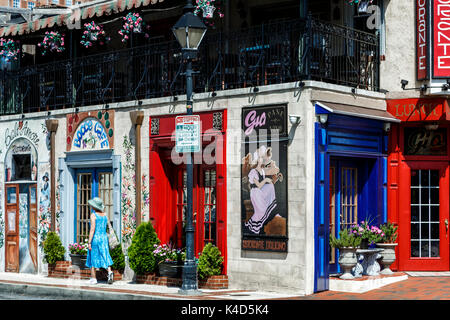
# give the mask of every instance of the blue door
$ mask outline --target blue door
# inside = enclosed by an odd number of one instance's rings
[[[113,195],[113,178],[111,168],[94,168],[90,169],[80,169],[76,171],[75,176],[75,194],[74,223],[75,227],[74,234],[74,242],[83,242],[89,237],[90,219],[90,215],[91,211],[88,204],[88,200],[94,197],[99,197],[102,199],[105,206],[105,211],[108,216],[111,223],[113,223],[112,219]]]

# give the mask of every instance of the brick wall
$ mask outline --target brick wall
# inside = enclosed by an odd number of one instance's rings
[[[181,287],[182,283],[182,278],[175,278],[161,277],[154,274],[140,275],[136,276],[136,283],[156,285],[172,286]],[[211,289],[215,290],[222,289],[228,289],[228,279],[227,275],[218,275],[216,276],[212,276],[207,279],[198,280],[198,287],[201,289]]]
[[[70,261],[57,261],[53,267],[49,265],[48,270],[48,276],[56,278],[74,278],[74,277],[82,279],[90,279],[90,269],[86,269],[80,270],[77,267],[73,268]],[[107,280],[107,271],[102,269],[97,271],[96,272],[96,276],[97,280]],[[113,270],[114,274],[114,281],[122,280],[122,275],[118,270]]]

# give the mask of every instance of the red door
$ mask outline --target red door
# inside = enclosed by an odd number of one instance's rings
[[[448,162],[432,161],[400,161],[400,175],[403,179],[399,185],[399,194],[401,199],[399,203],[399,257],[398,261],[400,270],[433,271],[440,271],[449,270],[449,248],[448,231],[449,209],[449,175]]]

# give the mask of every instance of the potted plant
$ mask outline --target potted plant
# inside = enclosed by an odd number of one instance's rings
[[[86,239],[84,243],[77,243],[69,244],[68,249],[69,247],[69,254],[71,258],[72,264],[73,265],[77,266],[81,269],[85,269],[87,267],[85,266],[87,257],[88,245],[87,241]]]
[[[208,243],[203,249],[199,256],[198,261],[198,279],[202,280],[212,276],[221,275],[222,271],[223,263],[224,259],[220,251],[217,247],[210,243]]]
[[[175,248],[170,244],[156,245],[155,243],[153,253],[158,262],[158,267],[159,275],[165,277],[170,277],[172,278],[181,276],[181,268],[179,268],[183,260],[182,255],[183,257],[183,250]]]
[[[8,39],[0,38],[0,56],[4,58],[7,61],[13,60],[17,60],[20,52],[20,49],[17,42],[11,39]]]
[[[57,52],[59,53],[64,51],[65,50],[64,45],[64,34],[60,34],[59,32],[53,31],[46,31],[45,34],[44,38],[42,42],[38,43],[38,48],[39,46],[42,50],[42,55],[48,54],[46,53],[48,52]]]
[[[144,28],[149,30],[149,26],[145,25],[145,24],[142,18],[139,14],[140,13],[134,13],[130,12],[124,17],[123,18],[124,22],[122,28],[118,32],[122,37],[122,42],[127,42],[130,36],[130,33],[142,33]],[[149,37],[148,33],[145,33],[145,37],[147,38]]]
[[[196,0],[196,6],[194,12],[195,15],[198,15],[198,13],[202,12],[203,19],[204,18],[209,19],[213,18],[214,11],[217,10],[218,13],[221,18],[224,16],[223,14],[217,6],[215,6],[215,0]]]
[[[110,40],[110,38],[106,36],[106,34],[101,25],[97,25],[93,20],[92,22],[84,24],[84,29],[83,34],[81,38],[80,43],[86,48],[92,47],[94,43],[98,41],[100,45],[102,45],[106,42]]]
[[[129,264],[131,269],[138,275],[145,275],[156,272],[157,267],[157,260],[153,253],[155,243],[157,246],[160,242],[154,229],[151,222],[142,222],[137,228],[132,238],[131,244],[128,249]]]
[[[382,230],[376,226],[372,225],[371,227],[369,220],[365,220],[360,223],[352,227],[352,233],[361,239],[361,248],[366,250],[370,246],[375,244],[381,241],[383,234]]]
[[[383,236],[381,240],[376,246],[385,250],[381,253],[382,258],[381,263],[383,267],[381,274],[391,274],[393,273],[390,267],[396,258],[395,253],[395,248],[398,244],[396,242],[398,234],[397,233],[398,227],[391,223],[392,222],[388,222],[380,226],[380,228],[383,232]]]
[[[58,235],[56,232],[49,232],[46,237],[45,241],[43,242],[44,256],[45,261],[50,265],[54,266],[57,261],[64,261],[65,248],[64,248]]]
[[[340,279],[353,279],[354,277],[351,273],[352,270],[356,265],[358,261],[356,251],[359,246],[361,242],[361,238],[354,233],[346,230],[341,230],[339,233],[339,238],[337,238],[333,235],[330,235],[330,246],[339,249],[339,259],[338,261],[344,273],[340,276]]]

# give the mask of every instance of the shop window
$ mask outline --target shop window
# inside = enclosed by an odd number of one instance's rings
[[[447,128],[441,128],[434,130],[427,130],[424,128],[412,127],[408,127],[404,129],[404,143],[405,155],[420,155],[439,156],[443,156],[447,155]]]
[[[439,257],[439,244],[440,240],[439,231],[439,170],[411,170],[411,257],[427,258],[434,257]]]
[[[31,155],[29,154],[16,154],[12,155],[12,169],[14,174],[13,176],[13,180],[30,180],[31,176]]]

